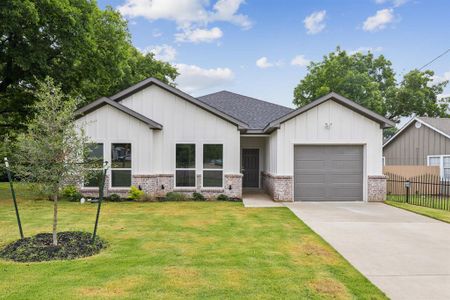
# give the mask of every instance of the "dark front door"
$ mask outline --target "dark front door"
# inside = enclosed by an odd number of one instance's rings
[[[242,149],[242,153],[243,183],[243,187],[259,187],[259,149]]]

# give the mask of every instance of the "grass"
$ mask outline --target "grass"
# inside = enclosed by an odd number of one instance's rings
[[[244,298],[269,299],[387,299],[382,293],[333,249],[286,208],[243,208],[242,203],[216,202],[113,203],[106,202],[102,208],[99,231],[99,235],[110,243],[108,248],[96,256],[70,261],[59,261],[35,263],[17,263],[0,260],[0,299],[200,299],[204,298],[223,299],[239,299]],[[44,200],[29,200],[36,198],[21,185],[18,189],[20,211],[26,236],[51,231],[52,203]],[[59,231],[78,230],[92,231],[96,205],[60,202]],[[5,185],[0,183],[0,247],[19,238],[13,208]]]
[[[450,206],[450,197],[446,196],[442,196],[440,197],[436,195],[435,196],[427,195],[418,195],[412,194],[409,198],[408,204],[437,209],[442,210],[448,210]],[[404,203],[406,200],[406,195],[387,195],[387,199],[388,201]]]
[[[409,204],[401,202],[387,200],[385,203],[389,204],[389,205],[404,209],[413,212],[429,217],[445,222],[450,223],[450,211],[443,210],[431,208],[420,206]]]

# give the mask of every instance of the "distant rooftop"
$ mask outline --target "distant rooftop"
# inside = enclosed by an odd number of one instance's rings
[[[416,117],[419,119],[437,129],[448,135],[450,135],[450,118],[442,118],[422,117]]]
[[[213,107],[222,112],[248,124],[250,129],[263,129],[269,123],[293,111],[293,109],[265,101],[245,96],[227,91],[222,91],[198,97],[197,99],[206,104]]]

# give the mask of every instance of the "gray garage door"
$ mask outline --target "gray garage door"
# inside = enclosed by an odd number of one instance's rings
[[[295,146],[294,157],[294,195],[295,201],[362,201],[363,193],[363,150],[362,146]]]

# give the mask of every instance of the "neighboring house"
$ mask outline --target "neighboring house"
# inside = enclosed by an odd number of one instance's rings
[[[149,78],[111,97],[99,99],[76,112],[78,124],[84,127],[87,135],[98,144],[91,157],[111,162],[111,167],[107,174],[106,193],[127,193],[131,185],[136,185],[148,193],[160,195],[170,191],[189,192],[198,192],[217,195],[222,193],[235,197],[242,197],[242,188],[264,188],[276,201],[375,201],[385,199],[385,178],[382,174],[382,129],[394,125],[391,121],[335,93],[331,93],[303,107],[296,110],[248,97],[224,91],[196,98],[153,78]],[[81,191],[95,193],[95,182],[85,181]]]
[[[408,122],[391,138],[383,145],[383,160],[385,165],[408,165],[431,166],[439,166],[441,177],[446,178],[450,178],[450,118],[415,117]]]

